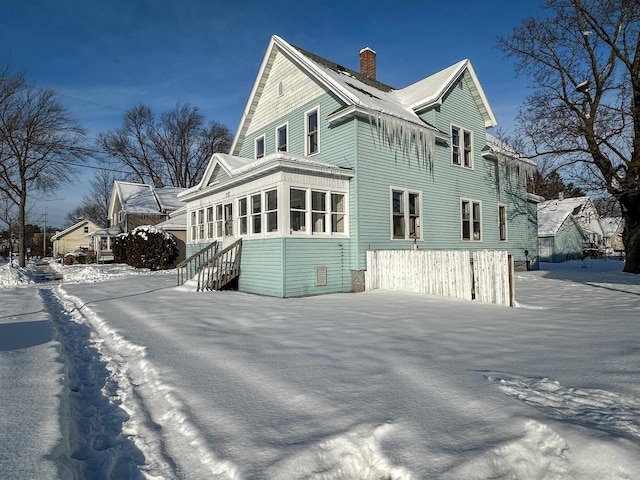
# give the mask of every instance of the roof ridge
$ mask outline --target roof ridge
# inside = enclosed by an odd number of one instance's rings
[[[362,73],[343,66],[312,53],[300,47],[290,44],[294,48],[313,61],[338,73],[346,72],[355,77],[356,79],[365,84],[386,93],[396,90],[396,88],[374,79],[373,79]]]

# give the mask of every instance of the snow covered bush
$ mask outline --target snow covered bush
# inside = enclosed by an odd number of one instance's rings
[[[171,267],[179,253],[177,244],[174,237],[169,233],[160,230],[153,226],[148,225],[138,227],[125,236],[119,237],[113,247],[115,261],[118,262],[121,254],[124,252],[124,261],[119,263],[126,263],[137,268],[148,268],[152,270],[164,269]]]

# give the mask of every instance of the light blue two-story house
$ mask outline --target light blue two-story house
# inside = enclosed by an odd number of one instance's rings
[[[360,52],[360,73],[336,64],[272,36],[228,155],[214,154],[200,183],[179,196],[188,205],[188,256],[214,241],[227,243],[242,237],[241,273],[237,285],[240,291],[283,297],[361,290],[366,268],[366,251],[380,249],[507,250],[521,266],[528,260],[535,263],[537,256],[536,198],[526,193],[526,180],[535,165],[486,133],[497,122],[470,62],[466,59],[407,87],[398,90],[376,80],[375,52],[367,47]]]

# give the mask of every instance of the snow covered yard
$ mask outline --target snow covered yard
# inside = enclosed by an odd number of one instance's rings
[[[408,293],[379,291],[282,300],[230,292],[197,293],[176,287],[172,274],[135,274],[124,267],[73,267],[59,286],[28,285],[0,291],[0,329],[26,329],[27,334],[0,335],[0,426],[0,477],[16,478],[31,457],[48,456],[37,464],[42,472],[84,478],[358,479],[456,478],[579,479],[627,479],[640,478],[640,277],[618,273],[622,265],[617,262],[572,262],[543,271],[517,273],[516,295],[520,308],[515,309]],[[24,362],[42,365],[31,374],[33,392],[17,393],[26,384],[14,375]],[[34,412],[26,424],[6,425],[15,410]],[[22,479],[51,476],[22,474]],[[59,426],[50,410],[58,410]]]

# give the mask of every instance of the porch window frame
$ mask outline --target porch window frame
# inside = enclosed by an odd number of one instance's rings
[[[333,189],[308,185],[291,184],[287,187],[289,203],[287,206],[289,213],[288,217],[289,221],[288,229],[289,235],[298,237],[303,236],[330,237],[332,236],[349,237],[348,210],[348,191],[340,189]],[[290,200],[291,190],[305,191],[305,209],[298,208],[294,209],[291,208]],[[299,213],[304,211],[305,226],[305,230],[293,230],[291,221],[293,212]],[[324,211],[313,207],[314,194],[323,194],[324,200]],[[333,199],[334,195],[340,195],[344,204],[343,211],[333,210]],[[335,225],[339,216],[343,223],[343,231],[341,232],[334,228],[334,217],[336,217]],[[322,220],[323,228],[320,232],[316,227],[317,214],[322,214]]]

